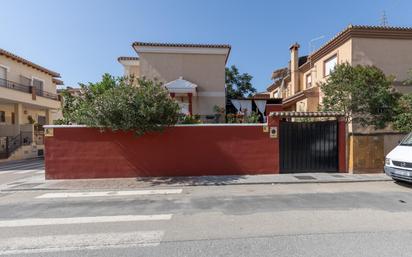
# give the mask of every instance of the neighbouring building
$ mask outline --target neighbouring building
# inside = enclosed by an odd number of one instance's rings
[[[163,83],[170,93],[171,97],[175,98],[179,103],[182,113],[194,115],[199,115],[204,120],[214,115],[214,106],[224,108],[226,103],[225,82],[225,68],[231,49],[231,45],[199,44],[151,43],[135,42],[132,45],[139,57],[119,57],[118,60],[124,67],[124,75],[153,80],[157,80]]]
[[[60,107],[60,102],[56,90],[57,85],[62,85],[63,83],[60,79],[60,74],[43,67],[5,50],[0,49],[0,160],[29,158],[38,156],[43,154],[44,145],[42,125],[52,124],[53,118]]]
[[[412,92],[412,87],[404,85],[403,81],[407,79],[412,66],[412,28],[369,26],[358,26],[350,25],[320,48],[311,54],[302,56],[299,53],[300,44],[294,43],[290,48],[290,57],[289,66],[274,71],[272,76],[273,82],[267,89],[271,97],[283,99],[283,109],[287,111],[298,111],[307,112],[318,111],[322,101],[322,93],[318,84],[324,82],[337,64],[348,63],[352,65],[373,65],[381,69],[384,73],[395,77],[394,87],[401,93]],[[364,128],[356,124],[348,124],[348,130],[350,135],[349,146],[349,171],[382,171],[384,157],[403,135],[387,129],[376,131],[369,127]]]

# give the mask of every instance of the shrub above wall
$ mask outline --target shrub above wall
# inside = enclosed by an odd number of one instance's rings
[[[63,119],[57,122],[59,124],[82,124],[92,127],[106,128],[113,130],[133,131],[138,135],[142,135],[148,132],[157,131],[161,131],[166,127],[176,124],[179,116],[179,106],[177,102],[170,97],[168,92],[159,82],[142,79],[137,80],[138,87],[134,78],[121,77],[117,78],[105,73],[101,82],[85,84],[81,84],[81,94],[77,95],[72,95],[68,92],[63,92]]]

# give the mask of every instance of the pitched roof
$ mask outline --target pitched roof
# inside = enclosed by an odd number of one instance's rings
[[[272,72],[272,78],[271,78],[272,80],[284,78],[288,73],[288,68],[286,67],[282,68],[276,70]]]
[[[178,93],[192,93],[196,94],[196,91],[197,85],[187,80],[183,79],[183,77],[179,77],[178,79],[171,81],[163,85],[171,92]]]
[[[258,92],[252,95],[254,96],[250,97],[253,99],[269,99],[270,97],[270,93],[265,91],[263,92]]]
[[[134,46],[145,46],[164,47],[185,47],[204,48],[231,48],[231,46],[227,44],[203,44],[183,43],[164,43],[144,42],[135,42],[131,45]]]
[[[14,60],[18,62],[20,62],[33,68],[44,72],[54,77],[56,77],[60,78],[61,77],[59,73],[53,71],[36,64],[28,60],[14,54],[5,50],[0,48],[0,55],[3,55]]]
[[[64,82],[61,80],[56,78],[52,78],[52,82],[56,84],[57,85],[64,85]]]
[[[321,58],[321,57],[342,44],[352,37],[369,38],[383,38],[406,39],[412,39],[412,27],[400,27],[380,26],[358,25],[350,25],[337,34],[317,50],[310,55],[308,59],[315,61]]]

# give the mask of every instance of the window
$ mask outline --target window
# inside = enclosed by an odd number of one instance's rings
[[[31,85],[31,79],[28,78],[22,75],[20,75],[20,82],[22,85],[29,86]]]
[[[33,78],[33,86],[38,94],[41,95],[43,91],[43,81]]]
[[[38,118],[38,124],[41,125],[46,125],[46,117],[44,116],[38,115],[37,120]]]
[[[6,85],[7,75],[7,69],[4,67],[0,66],[0,86],[4,86]]]
[[[333,56],[324,62],[324,76],[328,76],[334,70],[336,65],[337,65],[337,55],[335,55]]]
[[[5,122],[6,121],[5,118],[5,111],[0,111],[0,122]]]
[[[312,87],[312,79],[311,74],[307,74],[306,77],[306,88],[308,88]]]

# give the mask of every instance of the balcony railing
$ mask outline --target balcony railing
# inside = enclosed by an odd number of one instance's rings
[[[31,93],[31,87],[29,86],[24,85],[10,81],[3,79],[0,78],[0,87],[3,87],[19,91],[27,93]]]
[[[47,98],[54,100],[59,100],[59,98],[57,94],[52,93],[42,90],[34,90],[36,89],[32,86],[29,86],[25,85],[15,82],[3,79],[0,78],[0,87],[2,87],[19,91],[32,94],[33,90],[35,91],[35,95]]]

